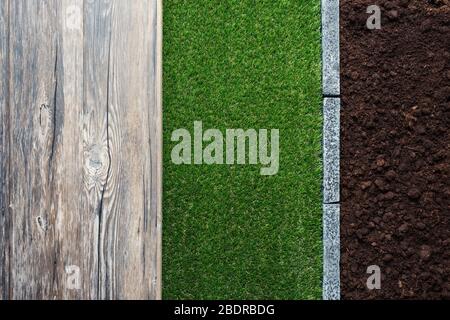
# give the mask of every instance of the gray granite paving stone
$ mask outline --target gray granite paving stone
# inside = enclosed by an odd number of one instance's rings
[[[322,52],[323,74],[323,95],[325,96],[323,106],[324,123],[323,132],[323,164],[324,168],[323,187],[323,246],[324,250],[323,263],[323,300],[340,300],[340,294],[340,180],[340,98],[340,76],[339,33],[339,0],[322,0]]]
[[[323,106],[324,121],[323,136],[323,164],[324,168],[323,191],[323,203],[338,203],[340,200],[340,125],[340,98],[325,98]]]
[[[340,204],[323,204],[323,241],[324,245],[323,272],[323,300],[340,300],[340,221]]]
[[[339,47],[339,0],[322,0],[322,52],[323,74],[323,94],[326,96],[340,96],[340,70]]]

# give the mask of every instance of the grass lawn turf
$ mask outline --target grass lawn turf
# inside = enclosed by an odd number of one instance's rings
[[[164,142],[163,243],[163,298],[168,299],[320,299],[322,271],[321,182],[321,130],[322,126],[321,97],[320,0],[289,1],[247,0],[165,0],[164,5]],[[215,127],[223,132],[228,128],[280,129],[280,170],[275,176],[260,176],[260,165],[174,165],[171,161],[171,150],[177,144],[171,141],[171,134],[177,128],[187,128],[192,134],[194,121],[202,121],[204,130]]]

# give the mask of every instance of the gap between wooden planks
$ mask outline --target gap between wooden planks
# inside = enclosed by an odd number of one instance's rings
[[[162,104],[161,98],[162,56],[162,0],[123,1],[119,0],[3,0],[0,4],[0,170],[0,299],[161,299]]]

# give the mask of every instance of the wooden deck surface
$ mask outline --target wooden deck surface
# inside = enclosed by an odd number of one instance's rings
[[[161,193],[162,169],[161,92],[162,0],[1,0],[0,5],[0,231],[0,299],[159,299],[161,295]]]

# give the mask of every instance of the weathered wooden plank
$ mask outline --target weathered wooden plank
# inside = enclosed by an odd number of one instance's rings
[[[0,87],[6,98],[1,100],[2,140],[2,150],[6,156],[1,158],[2,178],[6,183],[0,192],[2,204],[10,204],[9,213],[1,216],[0,242],[2,246],[0,275],[2,298],[25,299],[155,299],[161,298],[161,169],[162,165],[161,112],[161,63],[162,9],[160,0],[121,1],[47,0],[19,0],[1,3],[2,34],[9,34],[1,44],[1,76],[12,83]],[[9,162],[11,166],[10,175],[6,169]]]
[[[9,147],[9,59],[9,20],[8,16],[9,8],[9,0],[0,2],[0,300],[8,299],[9,295],[8,289],[9,287],[9,263],[8,259],[9,255],[9,202],[8,198],[9,182],[8,175],[9,159],[9,155],[8,151]]]
[[[83,163],[84,187],[84,192],[87,196],[87,209],[96,219],[96,228],[92,235],[92,243],[96,246],[97,255],[96,260],[97,284],[96,290],[98,298],[105,297],[102,292],[106,278],[100,273],[103,264],[103,240],[104,234],[101,228],[106,223],[105,204],[107,185],[110,173],[112,155],[109,146],[109,137],[108,122],[109,118],[111,89],[109,84],[111,75],[110,60],[110,50],[113,1],[94,1],[84,3],[84,65],[83,82],[84,86],[83,117],[83,139],[84,159]]]
[[[10,176],[10,258],[10,299],[52,298],[58,285],[57,269],[59,256],[58,245],[55,241],[54,223],[57,211],[54,200],[59,191],[54,180],[56,169],[58,146],[60,138],[63,109],[55,104],[61,103],[60,88],[57,87],[59,66],[57,62],[58,46],[58,39],[56,23],[56,1],[10,1],[10,66],[11,70],[10,87],[10,137],[11,141],[10,152],[11,169]]]
[[[161,151],[160,66],[160,33],[157,26],[161,23],[159,1],[149,0],[127,2],[120,0],[110,1],[110,9],[101,16],[110,20],[109,24],[94,32],[99,55],[107,59],[106,74],[106,97],[100,97],[107,105],[107,147],[109,151],[110,165],[106,179],[106,189],[103,195],[103,202],[100,226],[100,297],[109,299],[138,298],[159,298],[160,277],[161,213],[160,201],[161,191]]]
[[[60,162],[57,180],[60,191],[58,202],[58,220],[56,221],[58,238],[61,242],[60,251],[63,258],[59,270],[63,274],[64,284],[61,297],[67,299],[98,299],[98,227],[100,202],[98,196],[102,190],[85,188],[93,181],[98,183],[98,169],[108,165],[107,160],[98,158],[98,153],[94,152],[86,139],[86,134],[89,130],[90,110],[98,110],[102,115],[105,111],[104,105],[84,105],[84,99],[87,89],[84,76],[86,68],[84,58],[84,24],[83,11],[85,0],[62,0],[59,12],[59,26],[61,35],[59,60],[62,71],[59,84],[63,98],[64,112],[64,118],[58,156]],[[71,282],[68,276],[79,272],[78,284]],[[92,124],[97,128],[99,124]]]

